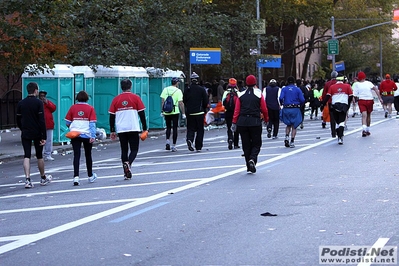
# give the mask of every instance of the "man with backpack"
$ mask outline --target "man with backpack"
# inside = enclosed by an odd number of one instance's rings
[[[238,89],[237,84],[237,80],[233,78],[230,78],[227,86],[227,90],[224,93],[222,99],[223,105],[225,109],[225,119],[227,127],[228,143],[228,149],[231,150],[233,149],[233,143],[234,145],[234,149],[240,148],[238,144],[239,140],[239,136],[238,132],[232,132],[231,128],[232,124],[233,116],[234,114],[235,102],[238,97],[237,95]]]
[[[164,88],[160,96],[162,100],[162,115],[164,116],[166,127],[166,145],[165,149],[173,152],[177,152],[176,145],[178,133],[178,123],[179,119],[180,111],[182,112],[182,119],[186,119],[184,108],[183,99],[183,95],[182,91],[178,87],[180,82],[180,78],[172,78],[171,82],[171,86]],[[170,137],[172,129],[172,124],[173,126],[172,147],[170,144]]]

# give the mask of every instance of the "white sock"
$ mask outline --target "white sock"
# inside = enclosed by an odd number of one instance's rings
[[[170,144],[170,140],[168,138],[166,141],[166,144]]]
[[[362,125],[364,131],[366,131],[367,127],[366,125]]]

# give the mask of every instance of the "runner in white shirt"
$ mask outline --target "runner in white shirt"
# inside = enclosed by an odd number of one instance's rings
[[[370,136],[370,132],[369,128],[371,123],[371,113],[373,110],[374,98],[372,92],[373,89],[382,104],[382,99],[378,90],[377,86],[369,81],[365,80],[366,76],[364,72],[358,72],[358,82],[353,84],[353,91],[354,97],[358,97],[358,104],[360,112],[362,115],[362,126],[363,130],[362,133],[362,137]]]

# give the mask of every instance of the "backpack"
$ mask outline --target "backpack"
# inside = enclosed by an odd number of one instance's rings
[[[225,107],[226,111],[229,111],[233,112],[235,108],[235,101],[237,97],[237,95],[233,88],[227,95],[223,102],[223,106]]]
[[[172,97],[173,95],[177,90],[175,90],[170,96],[168,93],[168,95],[164,102],[162,107],[162,111],[165,113],[170,113],[174,111],[175,107],[174,102]]]

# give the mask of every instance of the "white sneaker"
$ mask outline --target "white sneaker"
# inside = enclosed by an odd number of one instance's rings
[[[95,173],[94,172],[92,176],[88,178],[89,183],[93,183],[97,178],[97,174]]]
[[[40,184],[41,186],[45,186],[46,185],[52,181],[52,175],[45,175],[45,178],[41,178]]]
[[[78,186],[80,184],[79,181],[79,176],[75,176],[73,179],[73,184],[74,186]]]
[[[55,159],[54,158],[50,156],[47,156],[43,159],[46,161],[54,161]]]

